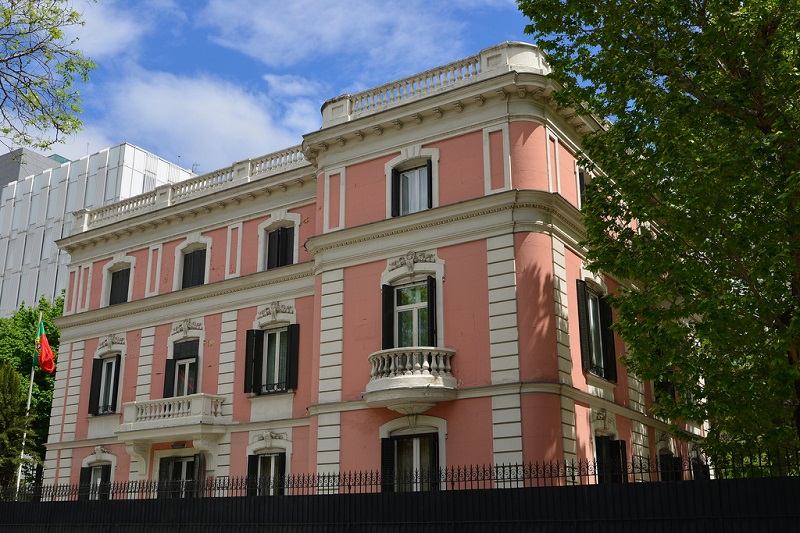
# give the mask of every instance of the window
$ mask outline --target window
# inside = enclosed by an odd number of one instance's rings
[[[121,358],[120,353],[113,356],[93,360],[91,384],[89,403],[89,414],[94,415],[99,415],[112,413],[116,413],[117,400]]]
[[[683,462],[681,456],[675,456],[670,450],[662,450],[659,454],[659,461],[660,477],[662,481],[681,481],[683,478]]]
[[[617,378],[615,349],[613,332],[610,328],[612,323],[612,314],[611,309],[605,299],[589,288],[583,280],[577,280],[579,325],[583,368],[592,373],[609,381],[616,382]]]
[[[392,189],[392,216],[401,216],[433,208],[433,180],[432,163],[429,158],[424,166],[404,170],[392,169],[391,185]]]
[[[267,255],[265,263],[267,270],[289,265],[294,264],[294,227],[282,227],[269,232],[267,238]]]
[[[439,486],[438,433],[426,433],[428,434],[395,436],[381,439],[382,491],[387,492],[404,492],[438,490]]]
[[[654,398],[656,402],[664,398],[669,398],[676,399],[676,393],[675,389],[674,384],[670,379],[666,379],[653,382],[654,392]]]
[[[191,395],[197,393],[199,338],[174,343],[173,358],[166,361],[164,389],[164,398]]]
[[[125,268],[111,273],[111,286],[109,296],[109,305],[114,305],[127,302],[128,298],[129,287],[131,268]]]
[[[181,288],[188,288],[205,284],[206,247],[183,253],[183,259],[182,282]]]
[[[298,365],[299,325],[294,324],[281,328],[266,330],[248,330],[246,336],[245,375],[244,392],[258,395],[273,392],[281,392],[297,389]]]
[[[601,484],[606,483],[619,483],[627,481],[627,463],[626,442],[622,440],[613,440],[608,436],[597,435],[595,438],[596,442],[596,468],[597,482]]]
[[[110,488],[111,464],[103,464],[80,468],[79,485],[79,500],[108,500],[110,495]]]
[[[284,494],[285,474],[285,467],[286,453],[265,453],[267,454],[252,455],[248,456],[247,491],[247,495],[271,496]]]
[[[159,466],[159,473],[158,498],[183,498],[192,497],[201,493],[201,483],[203,479],[205,466],[204,457],[201,453],[193,456],[181,457],[165,457],[160,459]]]
[[[411,346],[436,346],[437,342],[436,319],[436,281],[434,277],[428,276],[425,282],[400,286],[384,285],[382,290],[383,294],[383,349]]]

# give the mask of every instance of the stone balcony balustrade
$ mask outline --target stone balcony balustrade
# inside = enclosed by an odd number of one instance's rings
[[[369,407],[384,407],[403,414],[417,414],[425,411],[440,402],[455,399],[457,392],[457,381],[451,372],[451,360],[456,354],[455,350],[433,347],[404,347],[378,351],[369,356],[370,369],[370,380],[362,396]]]
[[[166,429],[171,437],[199,438],[210,433],[225,432],[224,425],[230,424],[230,417],[223,415],[224,396],[201,393],[191,395],[152,400],[130,402],[123,404],[123,423],[116,433],[124,440],[135,436],[137,440],[160,436]]]

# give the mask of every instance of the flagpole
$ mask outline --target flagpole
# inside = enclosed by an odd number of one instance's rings
[[[25,454],[25,450],[27,434],[28,416],[29,418],[35,372],[35,364],[32,363],[30,377],[26,409],[26,421],[25,430],[23,434],[22,445],[16,487],[18,492],[21,482],[22,468]],[[40,309],[39,322],[41,324],[43,312]]]

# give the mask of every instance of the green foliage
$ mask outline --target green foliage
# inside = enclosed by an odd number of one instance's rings
[[[63,297],[59,297],[52,304],[42,296],[36,309],[23,304],[10,318],[0,318],[0,361],[9,364],[16,372],[22,388],[23,415],[30,381],[30,376],[33,359],[37,355],[36,346],[36,332],[41,309],[49,343],[57,359],[59,342],[59,331],[53,323],[53,319],[61,315],[63,311]],[[31,418],[25,452],[39,462],[43,461],[49,426],[50,409],[52,404],[54,380],[54,376],[37,369],[35,373],[30,414]],[[19,449],[15,454],[19,457]]]
[[[584,209],[590,265],[629,282],[613,300],[619,314],[615,327],[629,347],[628,367],[642,379],[673,379],[678,395],[658,402],[659,413],[672,419],[710,422],[705,446],[717,454],[744,445],[771,446],[797,442],[800,328],[800,83],[800,0],[735,0],[619,2],[604,0],[519,0],[520,9],[533,23],[525,29],[538,39],[562,88],[555,99],[582,112],[613,119],[606,129],[586,136],[583,144],[588,163],[602,169],[592,183]],[[652,224],[655,233],[637,230],[641,221]]]
[[[95,67],[94,63],[75,48],[77,39],[66,38],[64,31],[83,24],[80,13],[72,9],[72,2],[65,0],[0,0],[0,113],[2,117],[0,132],[13,143],[29,145],[40,148],[47,148],[65,136],[80,130],[81,123],[77,116],[81,111],[80,106],[81,99],[74,82],[87,80],[89,71]]]
[[[26,391],[23,391],[18,374],[8,362],[0,360],[0,487],[12,486],[15,482],[20,461],[22,440],[26,425]]]

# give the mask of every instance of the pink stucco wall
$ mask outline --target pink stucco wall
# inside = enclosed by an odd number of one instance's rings
[[[371,353],[381,350],[381,288],[380,279],[381,273],[386,267],[386,263],[384,261],[364,264],[346,268],[344,272],[343,332],[342,358],[342,400],[359,400],[370,378],[370,369],[368,357]]]
[[[577,182],[575,170],[575,157],[567,147],[562,143],[558,142],[559,160],[560,184],[560,194],[566,198],[571,203],[577,207],[577,200],[578,196],[577,189]]]
[[[484,157],[483,134],[480,130],[425,145],[424,148],[439,148],[439,207],[470,199],[484,196],[485,192],[484,179]]]
[[[345,207],[346,211],[345,222],[347,227],[357,226],[386,218],[386,179],[384,166],[386,162],[398,155],[398,153],[392,153],[380,158],[348,166],[346,172]],[[318,215],[317,232],[322,234],[322,204],[320,202]],[[318,198],[324,198],[323,180],[321,178],[318,182]]]
[[[505,184],[505,179],[504,174],[506,162],[503,153],[503,131],[494,131],[489,134],[490,177],[491,189],[496,190],[503,188]]]
[[[523,445],[523,462],[559,461],[563,459],[563,447],[561,417],[561,397],[555,394],[528,394],[521,396],[522,439]]]
[[[548,190],[547,168],[545,155],[546,141],[544,125],[526,121],[516,121],[509,124],[511,158],[511,187],[517,189]]]

